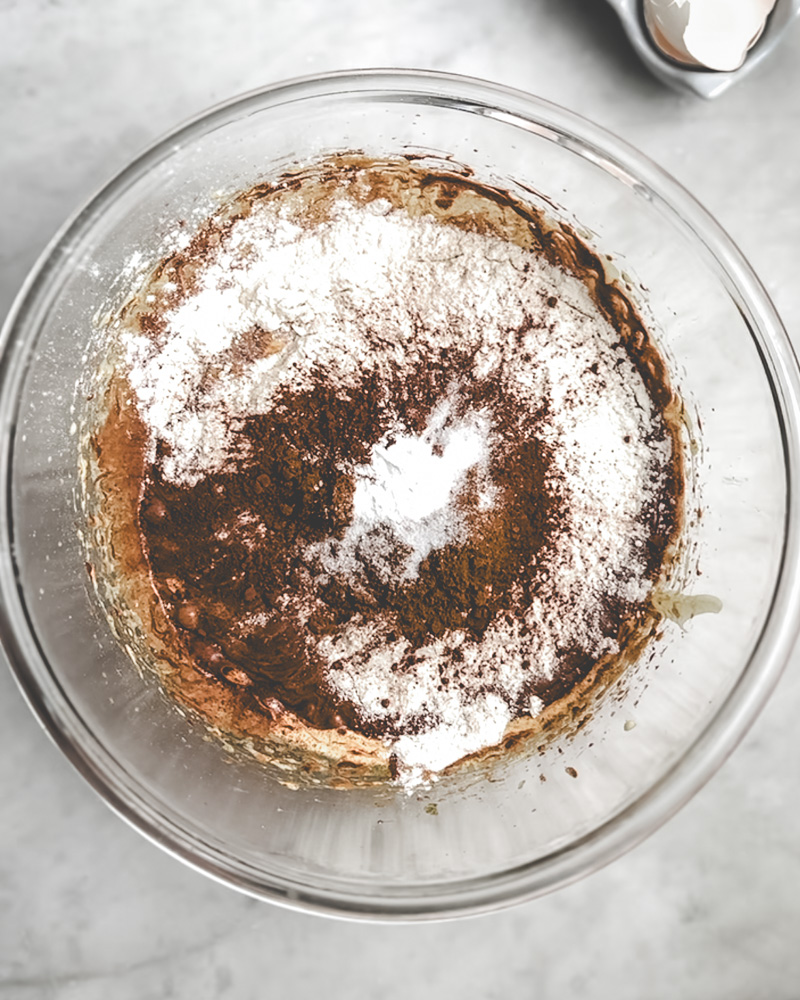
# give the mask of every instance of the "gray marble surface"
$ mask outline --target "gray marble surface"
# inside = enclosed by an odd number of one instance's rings
[[[486,917],[432,926],[355,925],[286,911],[239,896],[173,861],[118,820],[71,769],[39,729],[5,668],[0,673],[0,999],[139,1000],[143,998],[380,997],[536,997],[791,999],[800,997],[800,662],[795,655],[771,704],[724,768],[681,813],[640,847],[602,872],[547,898]],[[610,9],[598,0],[407,0],[226,0],[0,0],[0,313],[5,313],[28,268],[65,215],[154,137],[213,102],[285,77],[351,66],[404,65],[467,73],[523,88],[576,110],[624,137],[666,167],[717,216],[764,278],[791,333],[800,338],[797,247],[800,230],[800,29],[745,82],[714,103],[667,91],[640,68]]]

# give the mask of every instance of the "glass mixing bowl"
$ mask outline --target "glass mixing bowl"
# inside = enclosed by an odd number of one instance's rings
[[[647,159],[588,121],[527,95],[485,83],[438,74],[388,71],[333,75],[278,85],[219,106],[165,137],[114,179],[61,230],[36,266],[5,323],[0,381],[0,531],[0,631],[13,670],[36,715],[73,764],[116,811],[154,842],[200,870],[248,893],[297,907],[372,918],[443,916],[485,910],[555,889],[612,860],[656,828],[705,782],[746,731],[770,692],[790,651],[798,622],[798,374],[789,341],[762,287],[731,241],[685,191]],[[687,555],[703,572],[686,587],[719,598],[723,610],[679,624],[665,620],[662,637],[602,701],[585,727],[568,738],[508,755],[484,772],[446,774],[428,791],[291,789],[256,765],[237,760],[165,698],[151,678],[137,674],[97,608],[87,581],[75,496],[78,464],[75,387],[85,372],[96,311],[124,294],[124,275],[133,255],[153,265],[174,219],[199,220],[214,210],[221,195],[245,188],[293,164],[347,149],[452,158],[573,224],[629,285],[666,356],[694,427],[690,464],[692,523]]]

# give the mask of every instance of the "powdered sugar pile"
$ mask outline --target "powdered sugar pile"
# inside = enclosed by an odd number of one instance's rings
[[[641,513],[672,453],[669,439],[652,439],[659,419],[639,373],[580,281],[544,259],[504,240],[392,209],[388,202],[357,203],[341,195],[325,220],[309,227],[274,203],[255,204],[198,271],[195,290],[164,316],[164,329],[150,336],[126,329],[122,334],[129,381],[153,445],[164,444],[161,471],[166,480],[186,487],[248,459],[237,433],[242,418],[268,412],[279,391],[311,384],[321,373],[344,393],[368,372],[396,372],[450,346],[472,357],[472,380],[501,377],[508,397],[549,414],[540,434],[553,453],[553,476],[570,516],[554,549],[544,585],[518,615],[498,615],[479,639],[458,630],[433,638],[418,648],[394,634],[389,616],[350,621],[334,634],[315,639],[314,653],[328,665],[328,686],[369,720],[392,719],[397,735],[386,739],[409,775],[435,771],[500,739],[532,677],[551,678],[568,650],[597,657],[617,649],[602,623],[603,599],[639,602],[649,594]],[[412,580],[429,552],[460,540],[466,529],[456,501],[467,473],[478,478],[480,502],[488,511],[497,497],[487,470],[493,443],[492,414],[479,409],[456,413],[456,385],[434,410],[422,434],[396,433],[374,446],[369,464],[354,469],[353,518],[343,537],[313,545],[307,554],[316,574],[356,576],[367,559],[380,568],[381,532],[388,532],[405,554],[402,565],[382,569]],[[238,347],[255,337],[263,348],[243,361]],[[526,710],[535,715],[543,703],[533,696]]]

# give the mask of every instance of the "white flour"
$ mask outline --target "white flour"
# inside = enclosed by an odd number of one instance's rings
[[[654,447],[647,438],[658,419],[639,374],[581,282],[534,254],[496,238],[392,210],[386,201],[362,207],[342,196],[329,220],[307,229],[266,203],[238,222],[199,274],[197,290],[166,317],[166,333],[152,336],[124,334],[129,380],[152,439],[167,446],[161,469],[166,480],[189,487],[248,458],[237,436],[237,418],[268,412],[278,391],[310,385],[323,374],[345,394],[368,372],[401,372],[441,348],[456,347],[472,358],[472,380],[501,376],[506,395],[532,411],[548,407],[541,436],[552,451],[557,487],[570,514],[552,554],[544,586],[517,615],[498,615],[479,639],[458,631],[430,640],[414,652],[407,638],[394,636],[390,615],[354,621],[314,642],[314,652],[327,662],[329,688],[371,720],[391,719],[401,735],[387,739],[409,774],[435,771],[498,740],[518,710],[517,699],[532,677],[551,678],[567,650],[597,656],[616,649],[603,630],[601,598],[636,602],[648,597],[640,513],[672,451],[668,441]],[[478,478],[481,509],[492,510],[497,493],[487,471],[493,446],[492,413],[479,409],[455,413],[456,385],[434,410],[422,435],[399,433],[374,445],[369,463],[354,469],[353,519],[342,538],[314,544],[308,554],[317,574],[356,576],[367,557],[380,569],[381,533],[389,533],[405,554],[402,566],[380,570],[412,580],[430,552],[463,539],[465,525],[455,501],[468,474]],[[243,361],[236,348],[255,332],[269,349]],[[543,703],[533,696],[527,710],[536,715]]]
[[[445,397],[435,409],[422,436],[401,434],[373,446],[371,464],[355,468],[355,485],[352,522],[341,540],[322,542],[308,548],[308,557],[317,558],[326,573],[357,574],[359,563],[367,559],[383,578],[399,575],[402,580],[415,577],[421,562],[434,550],[463,539],[463,524],[453,501],[468,471],[483,467],[483,487],[480,498],[482,509],[491,507],[494,489],[484,470],[489,454],[490,419],[487,413],[471,411],[462,418],[452,418],[453,394]],[[384,533],[374,536],[377,528],[388,529],[395,544],[399,543],[408,552],[400,568],[383,561]]]

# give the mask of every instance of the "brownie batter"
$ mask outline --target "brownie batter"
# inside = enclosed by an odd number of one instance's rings
[[[560,641],[555,667],[546,671],[518,657],[520,679],[514,684],[464,664],[480,646],[513,628],[514,642],[534,648],[541,625],[527,609],[555,600],[549,585],[562,538],[579,515],[555,452],[551,403],[542,397],[535,406],[511,392],[502,365],[477,378],[475,345],[422,343],[417,352],[340,378],[322,363],[295,384],[280,385],[253,412],[228,415],[233,457],[199,475],[175,476],[176,445],[152,431],[136,398],[136,381],[117,363],[102,385],[103,413],[90,438],[92,469],[102,477],[88,499],[96,544],[90,555],[112,623],[158,674],[171,696],[250,751],[327,781],[383,779],[398,772],[395,742],[430,730],[433,712],[404,704],[393,676],[413,674],[430,648],[447,650],[437,687],[473,685],[463,696],[505,701],[510,732],[548,723],[620,669],[639,654],[658,620],[649,593],[669,570],[682,525],[683,475],[678,409],[661,357],[623,290],[606,279],[600,259],[574,233],[508,193],[456,172],[431,173],[409,160],[376,161],[347,155],[243,192],[203,226],[188,246],[165,259],[120,313],[120,325],[151,342],[167,342],[170,315],[199,295],[205,268],[262,203],[280,205],[311,228],[336,216],[337,193],[345,188],[351,202],[506,242],[582,283],[598,315],[616,331],[609,348],[644,389],[651,417],[640,439],[661,456],[634,517],[643,542],[636,567],[617,571],[615,584],[597,597],[592,610],[597,634],[590,643]],[[431,453],[443,455],[451,436],[477,414],[487,427],[486,457],[465,471],[451,497],[453,528],[442,543],[410,563],[413,547],[388,526],[377,524],[351,544],[360,482],[368,481],[376,454],[404,441],[430,440]],[[256,359],[282,358],[283,334],[254,323],[236,336],[219,364],[228,374],[243,371]],[[523,354],[534,330],[553,330],[561,296],[550,294],[504,331],[512,353]],[[383,649],[395,650],[378,712],[335,675],[342,668],[371,679]],[[351,626],[365,635],[373,624],[378,631],[343,667],[329,651]],[[364,311],[365,342],[380,356],[386,335]],[[584,373],[591,392],[609,391],[596,362]],[[196,394],[212,392],[219,372],[209,365]],[[575,397],[563,405],[579,410],[583,401]]]

